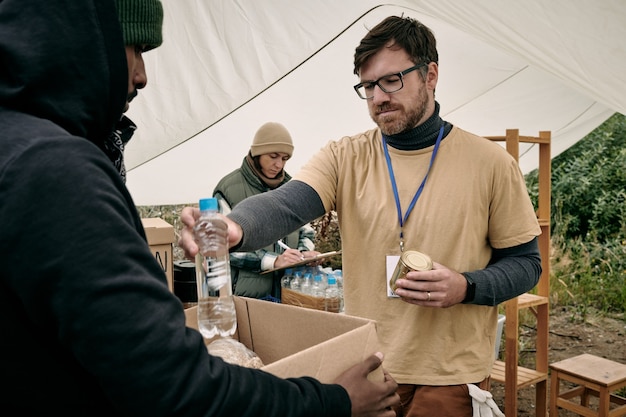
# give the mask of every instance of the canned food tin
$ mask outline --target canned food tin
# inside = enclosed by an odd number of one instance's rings
[[[395,268],[389,283],[392,290],[395,291],[397,288],[395,284],[397,279],[404,278],[409,271],[426,271],[432,269],[432,261],[429,256],[420,252],[411,250],[403,252]]]

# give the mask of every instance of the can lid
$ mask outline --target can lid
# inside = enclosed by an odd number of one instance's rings
[[[405,251],[402,256],[403,261],[410,269],[418,271],[432,270],[432,262],[431,258],[427,255],[417,251]]]

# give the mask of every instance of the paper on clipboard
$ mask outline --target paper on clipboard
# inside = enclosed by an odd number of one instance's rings
[[[261,275],[270,273],[288,268],[291,268],[305,265],[312,262],[319,260],[324,259],[341,254],[341,250],[336,251],[332,251],[320,254],[316,256],[307,258],[303,260],[280,268],[276,268],[261,272]]]

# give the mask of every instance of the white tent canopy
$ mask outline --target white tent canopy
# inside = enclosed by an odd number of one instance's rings
[[[291,132],[296,150],[286,169],[293,175],[324,143],[374,127],[365,104],[351,87],[358,82],[352,67],[354,49],[369,28],[390,15],[412,16],[430,27],[437,37],[440,69],[436,96],[443,119],[479,135],[503,135],[507,128],[519,128],[522,135],[534,135],[546,129],[553,133],[552,157],[558,155],[616,112],[626,114],[626,0],[437,0],[397,0],[384,5],[370,0],[165,0],[164,46],[144,55],[150,84],[131,105],[128,116],[140,126],[126,150],[128,186],[137,205],[188,204],[210,195],[219,178],[241,165],[257,128],[268,120],[283,123]],[[522,149],[521,165],[524,173],[536,168],[537,157],[532,146]]]

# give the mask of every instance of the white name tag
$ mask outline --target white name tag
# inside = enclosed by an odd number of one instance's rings
[[[397,264],[400,258],[400,255],[386,255],[386,280],[387,298],[399,298],[399,296],[395,294],[390,285],[390,280],[395,270]]]

